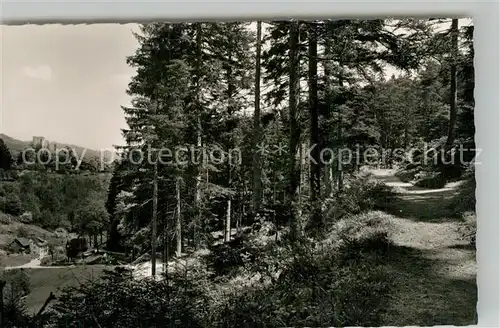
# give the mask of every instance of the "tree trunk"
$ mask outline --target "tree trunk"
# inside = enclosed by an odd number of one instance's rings
[[[319,129],[318,96],[318,77],[317,73],[318,57],[317,46],[318,48],[316,25],[312,22],[309,26],[309,45],[308,49],[309,59],[309,68],[308,73],[309,93],[310,135],[311,159],[308,160],[309,164],[310,172],[309,182],[310,186],[310,201],[312,206],[310,220],[310,227],[317,228],[322,224],[319,200],[321,189],[321,170],[322,164],[320,158],[320,150]]]
[[[163,271],[166,275],[166,267],[168,260],[167,246],[168,232],[167,227],[168,219],[165,215],[162,226],[163,230],[162,236],[163,252],[163,260],[162,258],[163,266]],[[166,207],[168,210],[169,206],[167,202]],[[174,211],[174,216],[175,214],[175,209]]]
[[[310,146],[314,147],[311,151],[312,160],[309,164],[311,169],[310,182],[311,193],[310,191],[311,200],[314,204],[318,201],[320,190],[321,171],[320,156],[319,134],[318,101],[318,94],[317,67],[318,63],[317,40],[317,32],[315,23],[311,23],[309,26],[309,45],[308,49],[309,61],[308,79],[309,85],[309,102],[310,124]]]
[[[151,261],[152,269],[151,273],[154,278],[156,274],[156,253],[157,225],[158,203],[158,170],[157,159],[155,159],[154,167],[153,188],[153,193],[152,206],[153,206],[151,234]]]
[[[106,246],[107,250],[114,251],[119,251],[120,249],[120,241],[121,237],[118,231],[118,228],[120,221],[116,219],[113,219],[110,224],[108,236],[108,238],[106,241]]]
[[[0,280],[0,327],[4,327],[4,289],[6,285],[6,281],[2,280]]]
[[[195,200],[196,216],[195,221],[193,224],[193,244],[196,250],[198,245],[197,236],[197,226],[201,221],[201,213],[200,209],[201,199],[201,169],[202,165],[198,164],[196,179],[195,194]],[[202,32],[202,28],[201,23],[196,23],[196,59],[197,57],[196,66],[196,88],[197,106],[201,106],[199,96],[201,92],[200,88],[202,52],[201,51],[202,41],[201,37]],[[202,145],[202,129],[200,113],[198,113],[197,120],[197,145],[198,151],[201,151]]]
[[[177,213],[176,226],[176,257],[180,257],[182,253],[182,228],[181,219],[182,221],[181,210],[180,183],[180,178],[176,178],[176,190],[177,208],[176,215]]]
[[[261,46],[262,22],[258,20],[257,25],[256,54],[255,75],[255,94],[253,124],[254,122],[252,143],[253,155],[253,210],[256,214],[259,210],[262,196],[261,185],[261,163],[260,154],[257,147],[260,139],[260,90],[261,68]]]
[[[327,27],[327,34],[325,38],[324,51],[324,59],[323,63],[324,75],[324,95],[328,108],[327,114],[330,118],[332,114],[331,101],[331,65],[330,67],[331,57],[330,59],[331,52],[330,48],[331,46],[330,42],[331,32],[332,27],[330,22],[327,22],[326,29]],[[333,197],[334,186],[333,165],[333,158],[330,157],[329,153],[326,159],[329,163],[326,167],[325,180],[325,193],[327,197]],[[327,145],[331,145],[330,141]]]
[[[453,145],[455,136],[455,129],[457,118],[457,67],[458,45],[458,19],[452,19],[451,31],[452,45],[451,53],[450,78],[450,112],[449,119],[448,134],[446,142],[446,151],[450,150]]]
[[[272,179],[273,183],[272,190],[272,201],[273,205],[276,205],[278,195],[277,192],[277,171],[274,167],[276,164],[277,158],[273,156],[272,163],[273,168],[272,170]],[[278,113],[275,109],[274,114],[275,119],[273,123],[275,135],[279,135],[278,114]]]
[[[308,185],[308,181],[310,182],[311,180],[312,175],[311,172],[311,167],[312,161],[310,161],[306,154],[303,153],[303,162],[305,169],[307,173],[305,177],[304,184],[309,187],[307,189],[308,193],[307,196],[308,196],[310,200],[312,192],[311,184],[309,183]],[[306,149],[310,149],[311,145],[310,142],[306,142],[305,145]]]
[[[325,197],[329,197],[331,192],[330,179],[329,171],[330,167],[329,165],[324,165],[323,170],[323,183],[325,187],[324,195]]]
[[[411,122],[410,121],[411,116],[412,118],[412,113],[410,113],[410,108],[408,107],[414,105],[411,103],[409,104],[405,104],[404,107],[404,114],[407,119],[404,120],[404,128],[403,147],[405,151],[406,151],[409,144],[409,138],[410,140],[409,131]],[[405,95],[408,100],[411,99],[409,94],[409,93]]]
[[[240,202],[239,207],[239,212],[240,212],[236,219],[236,233],[239,237],[240,236],[241,228],[241,223],[244,211],[244,207],[243,202]]]
[[[289,61],[290,67],[289,90],[289,119],[290,129],[288,170],[289,182],[287,190],[287,195],[288,201],[291,211],[290,220],[292,240],[299,236],[299,219],[294,210],[297,196],[297,189],[300,177],[300,166],[297,165],[297,150],[300,139],[300,127],[298,123],[298,107],[300,88],[300,80],[298,72],[299,64],[299,25],[297,21],[292,21],[290,25],[289,44]]]
[[[302,199],[303,188],[304,182],[306,180],[304,173],[304,166],[305,166],[303,154],[303,144],[304,143],[300,142],[298,148],[299,146],[299,155],[298,157],[300,162],[299,169],[299,174],[298,172],[299,177],[298,192],[298,196],[299,200]]]
[[[277,185],[276,178],[277,180],[276,175],[276,173],[274,169],[272,174],[273,176],[273,184],[272,201],[273,205],[277,204],[276,203],[276,196],[277,198],[276,193],[277,193],[276,190],[276,183]]]
[[[224,224],[225,229],[224,236],[224,242],[229,242],[231,239],[231,213],[232,207],[231,209],[232,204],[231,200],[231,196],[228,196],[226,212],[225,225]],[[230,164],[228,164],[229,166],[228,174],[229,176],[228,186],[231,187],[231,171]]]
[[[229,242],[231,239],[231,210],[232,202],[230,198],[228,198],[227,203],[226,219],[225,228],[225,233],[224,242]]]
[[[338,140],[339,154],[343,154],[342,150],[343,146],[343,141],[342,124],[343,126],[342,117],[342,108],[343,107],[339,106],[338,111],[339,116],[338,117]],[[339,191],[343,191],[343,169],[342,165],[343,158],[339,158],[338,173],[338,187]],[[342,72],[343,68],[343,64],[341,60],[339,63],[340,68],[339,79],[340,92],[344,92],[343,87],[343,76]]]

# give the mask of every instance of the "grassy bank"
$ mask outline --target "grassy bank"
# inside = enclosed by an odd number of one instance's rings
[[[24,254],[0,254],[0,268],[19,266],[30,262],[32,258],[30,255]]]

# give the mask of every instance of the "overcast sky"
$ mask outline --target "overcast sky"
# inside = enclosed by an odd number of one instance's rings
[[[121,105],[128,105],[130,100],[125,91],[134,71],[125,62],[125,57],[134,53],[137,43],[131,31],[137,31],[137,24],[94,24],[90,25],[49,25],[1,26],[0,41],[1,78],[0,85],[0,132],[21,140],[31,140],[32,136],[45,136],[48,140],[73,144],[94,149],[108,148],[115,144],[123,144],[120,128],[126,127]]]
[[[129,98],[125,93],[129,81],[134,72],[125,62],[125,57],[134,53],[137,44],[131,31],[138,28],[135,24],[120,25],[116,24],[99,24],[95,25],[84,25],[2,26],[0,38],[2,67],[0,132],[22,140],[31,140],[32,136],[40,135],[54,141],[74,144],[97,149],[110,147],[114,144],[123,144],[120,129],[126,126],[120,106],[129,104]]]

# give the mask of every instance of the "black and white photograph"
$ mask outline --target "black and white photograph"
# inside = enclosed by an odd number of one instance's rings
[[[0,328],[44,327],[145,327],[230,327],[465,326],[477,324],[476,201],[475,168],[481,164],[481,150],[476,146],[474,116],[474,24],[472,18],[394,18],[378,19],[215,21],[86,24],[2,25],[0,36]]]

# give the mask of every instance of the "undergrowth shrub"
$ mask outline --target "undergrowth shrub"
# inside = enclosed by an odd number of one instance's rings
[[[204,256],[205,262],[208,266],[217,276],[232,275],[236,274],[239,268],[253,262],[266,247],[265,247],[270,240],[275,240],[275,232],[272,224],[266,222],[253,232],[248,235],[244,235],[233,239],[229,242],[211,246],[208,254]]]
[[[383,212],[377,211],[373,211],[357,215],[350,216],[340,221],[333,226],[331,234],[339,241],[338,247],[341,261],[360,260],[365,260],[372,259],[372,255],[379,256],[385,256],[389,245],[389,236],[390,230],[389,215]],[[369,257],[364,257],[364,255],[370,255]]]
[[[389,225],[388,215],[382,212],[372,211],[355,215],[350,214],[324,227],[326,238],[314,240],[306,237],[293,244],[284,239],[276,241],[275,237],[269,233],[271,224],[264,223],[259,229],[227,245],[213,246],[211,255],[206,257],[205,268],[200,268],[200,274],[185,277],[181,274],[169,274],[168,284],[164,281],[134,280],[128,270],[120,269],[106,273],[102,280],[87,282],[76,288],[66,289],[47,315],[47,327],[66,326],[77,320],[86,327],[212,327],[350,326],[374,326],[381,324],[381,317],[387,307],[388,296],[393,278],[387,262],[390,245],[388,241]],[[211,274],[211,269],[226,276],[215,279]]]
[[[330,326],[360,326],[373,325],[378,322],[385,308],[391,278],[385,266],[389,248],[387,215],[381,212],[371,212],[360,215],[354,215],[337,221],[335,225],[329,228],[329,239],[321,242],[307,241],[295,248],[288,245],[275,245],[256,257],[256,262],[260,264],[262,272],[266,270],[277,272],[273,283],[242,291],[229,297],[218,317],[218,325],[229,327]]]
[[[418,174],[417,174],[415,178],[416,178],[416,182],[413,184],[417,187],[435,189],[439,189],[444,187],[446,183],[446,180],[442,173],[438,172],[422,172]]]
[[[379,181],[373,180],[369,177],[353,179],[350,183],[349,187],[337,194],[332,198],[326,200],[323,206],[324,220],[334,222],[348,214],[358,214],[366,211],[375,210],[386,210],[389,204],[393,201],[396,196],[392,188]]]
[[[446,146],[446,136],[432,140],[429,144],[421,141],[414,145],[411,153],[407,153],[407,158],[401,163],[400,168],[395,174],[401,181],[406,182],[416,183],[417,186],[425,188],[442,188],[446,182],[455,181],[461,179],[467,170],[467,165],[463,164],[473,161],[475,154],[473,140],[456,139],[455,142],[449,150]]]
[[[380,316],[385,306],[385,301],[390,285],[387,275],[383,267],[370,265],[358,264],[350,266],[339,266],[327,258],[323,261],[306,258],[297,258],[295,263],[299,263],[288,274],[284,274],[277,283],[268,288],[245,291],[230,299],[221,315],[221,320],[224,326],[253,327],[313,326],[368,326],[380,321]]]
[[[47,257],[43,257],[40,261],[40,265],[43,266],[50,266],[52,263],[53,262],[50,256],[45,256]]]
[[[30,233],[26,227],[22,226],[20,226],[16,231],[16,236],[20,238],[26,238],[30,237]]]
[[[18,215],[22,214],[22,206],[20,198],[17,195],[13,194],[8,194],[4,196],[0,196],[0,211],[13,215]]]
[[[402,182],[409,183],[414,181],[417,175],[422,169],[419,167],[414,167],[410,168],[406,167],[397,171],[394,175],[402,181]]]
[[[361,210],[382,210],[386,209],[387,205],[394,199],[395,195],[390,187],[381,182],[372,182],[365,188],[361,195]]]
[[[469,245],[474,246],[476,245],[477,218],[473,212],[467,212],[463,214],[463,222],[461,222],[459,226],[458,231],[462,239],[462,240],[466,241]]]
[[[245,254],[246,254],[242,238],[235,239],[228,243],[224,243],[210,247],[210,252],[205,258],[209,266],[211,266],[216,274],[217,276],[229,274],[234,271],[235,268],[240,266],[245,263]]]
[[[452,200],[449,206],[454,215],[459,217],[466,212],[475,212],[476,200],[475,192],[476,190],[476,182],[474,176],[468,176],[464,183],[460,185],[457,193]]]
[[[29,277],[24,270],[8,270],[10,271],[5,271],[1,274],[0,279],[6,282],[3,292],[4,300],[3,298],[2,328],[27,327],[29,320],[25,299],[25,296],[29,294],[31,290],[29,279]]]
[[[206,303],[203,295],[195,280],[189,281],[177,276],[170,276],[168,285],[165,281],[155,281],[151,279],[134,280],[130,271],[121,267],[112,271],[107,271],[101,279],[82,283],[79,287],[67,287],[54,303],[51,309],[45,317],[44,327],[68,327],[75,324],[86,327],[204,327],[202,320],[205,315]]]

